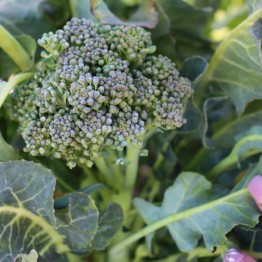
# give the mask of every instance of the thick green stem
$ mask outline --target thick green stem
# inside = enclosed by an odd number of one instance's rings
[[[140,150],[137,147],[130,145],[127,148],[126,159],[128,163],[127,162],[125,177],[124,184],[124,188],[129,189],[133,189],[134,185],[135,184],[138,170],[139,158],[139,154]]]
[[[127,214],[127,212],[130,208],[132,200],[132,197],[136,180],[138,171],[139,157],[139,149],[134,146],[130,145],[127,147],[126,158],[127,162],[125,175],[122,188],[120,193],[118,196],[119,200],[121,201],[121,205],[123,209],[125,214]]]
[[[0,109],[5,100],[8,95],[13,88],[22,82],[29,79],[33,76],[33,73],[22,73],[14,76],[10,81],[6,82],[1,82],[0,85]]]
[[[126,158],[127,164],[123,179],[123,183],[122,183],[120,192],[119,193],[112,196],[112,201],[113,201],[119,204],[122,208],[124,212],[125,216],[125,225],[126,223],[128,218],[127,213],[129,210],[131,205],[134,188],[137,176],[138,171],[139,155],[140,150],[136,147],[132,145],[127,146]]]
[[[23,47],[21,45],[4,27],[0,25],[0,46],[3,50],[15,63],[22,71],[26,71],[30,69],[32,65],[32,61],[30,57]]]
[[[103,176],[107,177],[111,175],[110,173],[110,169],[108,165],[106,163],[103,157],[97,157],[94,162],[95,162],[95,164],[97,168],[103,175]]]
[[[97,157],[94,162],[97,168],[101,174],[102,176],[102,180],[105,180],[100,182],[105,182],[108,186],[115,190],[116,190],[120,187],[118,187],[119,182],[118,178],[121,178],[121,174],[117,173],[115,173],[116,169],[114,169],[112,165],[107,163],[103,157]],[[121,182],[121,179],[120,180]]]
[[[147,226],[139,231],[135,233],[130,235],[126,238],[121,240],[111,248],[110,253],[112,257],[117,255],[117,253],[124,249],[138,240],[144,237],[149,234],[154,232],[159,229],[175,222],[186,218],[197,213],[202,212],[203,212],[213,206],[225,201],[229,198],[232,198],[233,196],[240,195],[247,191],[247,189],[243,189],[224,197],[210,202],[204,205],[180,212],[181,213],[171,215]]]
[[[132,219],[129,213],[132,201],[132,197],[137,176],[138,170],[139,158],[139,154],[140,150],[133,145],[129,145],[127,148],[125,160],[126,158],[127,163],[123,179],[123,181],[120,193],[112,196],[112,201],[116,202],[122,207],[125,217],[124,221],[124,225],[128,226],[130,222],[130,217],[132,221]],[[128,248],[124,248],[119,252],[117,254],[113,252],[113,254],[109,249],[108,258],[108,262],[116,262],[129,261],[128,256],[128,252],[129,252]],[[122,238],[121,234],[118,234],[118,237],[114,240],[117,241]]]

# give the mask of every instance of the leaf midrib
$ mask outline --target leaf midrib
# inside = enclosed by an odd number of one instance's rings
[[[111,252],[114,253],[120,252],[122,248],[129,245],[151,233],[161,228],[169,225],[180,220],[184,219],[205,211],[209,209],[214,208],[214,206],[225,203],[238,196],[241,195],[249,194],[248,190],[246,188],[230,194],[226,196],[210,202],[200,206],[197,206],[188,210],[178,213],[170,215],[164,218],[149,225],[143,229],[129,236],[121,241],[120,241],[111,248]]]
[[[38,216],[31,212],[23,208],[17,207],[6,206],[2,206],[1,208],[0,206],[0,214],[3,213],[14,213],[19,217],[25,217],[29,219],[35,224],[39,225],[43,230],[46,234],[50,236],[51,241],[56,248],[56,252],[60,254],[70,252],[70,251],[69,247],[65,244],[64,243],[64,236],[60,235],[52,226],[52,225],[48,223],[45,219],[39,216]],[[40,255],[42,255],[41,253],[40,251]]]

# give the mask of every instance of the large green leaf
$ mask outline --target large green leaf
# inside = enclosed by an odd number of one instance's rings
[[[247,1],[250,8],[250,11],[253,12],[260,9],[261,7],[262,9],[262,1],[260,0],[249,0]]]
[[[59,233],[67,237],[65,241],[70,247],[71,250],[77,253],[84,253],[88,252],[91,245],[91,242],[95,235],[97,231],[98,227],[98,219],[99,213],[94,201],[85,194],[83,193],[70,193],[68,199],[69,197],[69,204],[67,208],[59,211],[55,213],[56,217],[60,219],[56,223],[56,227]]]
[[[191,39],[198,40],[206,40],[204,36],[204,30],[211,10],[205,9],[197,8],[188,4],[184,1],[178,0],[168,1],[170,0],[158,0],[157,3],[162,7],[166,14],[169,18],[170,22],[170,30],[173,35],[177,38],[187,40]],[[187,18],[190,17],[190,19]]]
[[[45,14],[41,8],[41,5],[49,1],[41,0],[0,0],[0,24],[7,28],[11,33],[16,35],[21,34],[28,34],[32,36],[36,39],[40,38],[43,33],[50,31],[51,25],[48,18]]]
[[[204,32],[208,24],[208,20],[212,13],[210,8],[197,8],[181,0],[159,0],[155,2],[159,13],[159,22],[157,26],[153,31],[153,35],[155,43],[158,47],[158,51],[170,57],[176,57],[176,62],[184,61],[184,59],[194,55],[208,56],[211,52],[211,43],[205,36]],[[167,49],[166,46],[173,47]]]
[[[235,29],[231,31],[217,49],[209,64],[205,73],[196,83],[196,92],[194,98],[197,105],[201,106],[209,91],[210,86],[214,90],[218,89],[232,100],[236,108],[238,114],[241,114],[248,103],[253,100],[262,98],[261,86],[262,80],[262,66],[259,53],[260,46],[258,41],[254,36],[252,30],[253,25],[262,15],[262,9],[258,9],[239,25]]]
[[[15,257],[20,254],[28,254],[33,248],[39,254],[39,258],[45,261],[78,261],[79,259],[72,253],[85,253],[92,249],[92,241],[96,235],[99,225],[99,212],[94,202],[89,196],[81,192],[70,193],[68,197],[69,203],[66,209],[59,210],[54,213],[54,202],[53,197],[55,186],[55,178],[48,169],[32,162],[22,161],[11,161],[9,162],[0,163],[0,251],[1,261],[14,261]],[[108,226],[108,231],[104,229],[105,236],[110,231],[110,237],[105,237],[111,238],[121,226],[121,222],[123,217],[120,207],[114,204],[117,214],[118,219],[112,221],[107,220]],[[104,236],[100,234],[99,238]]]
[[[101,250],[105,249],[111,239],[120,228],[118,227],[120,226],[123,218],[122,211],[117,204],[110,204],[107,208],[101,215],[98,224],[99,222],[99,227],[95,236],[93,240],[92,241],[92,247],[96,250]]]
[[[243,189],[213,201],[209,202],[210,196],[211,183],[207,181],[204,177],[196,173],[186,172],[180,174],[173,185],[165,193],[163,202],[160,207],[155,206],[141,199],[135,199],[134,203],[138,211],[149,226],[150,229],[156,229],[166,225],[172,237],[181,251],[186,252],[191,250],[196,247],[201,237],[202,237],[208,250],[212,250],[216,246],[221,245],[226,239],[225,235],[237,224],[242,224],[252,226],[256,224],[260,214],[254,202],[247,189]],[[147,234],[153,232],[148,229]]]

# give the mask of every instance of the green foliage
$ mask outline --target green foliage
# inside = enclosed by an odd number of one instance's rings
[[[162,53],[171,57],[176,57],[176,60],[183,62],[185,58],[188,58],[193,55],[201,55],[206,56],[211,50],[211,42],[205,35],[206,28],[212,9],[206,8],[197,8],[188,4],[184,1],[178,0],[171,1],[165,0],[156,1],[157,10],[159,10],[159,19],[160,21],[158,25],[153,31],[153,38],[154,36],[158,47]],[[170,44],[170,49],[165,47]]]
[[[13,160],[17,160],[19,157],[14,148],[7,143],[6,142],[3,137],[0,131],[0,149],[1,147],[0,156],[0,162],[4,161]]]
[[[154,2],[151,0],[143,1],[142,3],[136,12],[130,17],[128,21],[122,21],[111,12],[105,2],[101,0],[92,0],[90,1],[91,5],[91,8],[92,12],[96,18],[97,19],[102,23],[106,24],[119,25],[134,25],[141,26],[149,28],[154,28],[156,25],[158,21],[158,15],[154,8]],[[90,17],[85,17],[88,18]]]
[[[118,231],[122,221],[122,213],[120,208],[115,204],[111,204],[105,212],[101,216],[94,202],[87,194],[78,192],[69,194],[69,203],[67,208],[54,211],[53,205],[54,205],[53,195],[55,187],[55,178],[50,171],[35,163],[23,161],[11,161],[9,162],[0,163],[1,199],[0,207],[1,219],[1,244],[0,254],[2,258],[6,257],[8,261],[14,260],[19,254],[23,253],[28,254],[33,248],[39,254],[39,258],[52,261],[56,260],[65,261],[76,259],[71,261],[79,261],[72,253],[80,253],[90,251],[90,249],[104,249],[108,242],[114,235]],[[114,217],[107,217],[109,213],[114,213]]]
[[[164,226],[167,226],[171,235],[179,249],[185,253],[196,247],[201,237],[203,237],[204,243],[208,250],[212,251],[214,247],[221,245],[225,240],[225,235],[237,224],[244,224],[255,225],[260,214],[254,204],[252,199],[248,193],[247,189],[241,190],[229,195],[209,202],[210,196],[211,183],[202,176],[196,173],[181,173],[173,185],[166,190],[163,201],[160,207],[155,206],[141,199],[135,199],[134,203],[138,211],[147,224],[151,225],[150,229],[157,229]]]
[[[38,256],[37,252],[33,249],[33,251],[32,249],[28,255],[26,254],[20,254],[16,257],[16,261],[27,262],[36,262],[38,258]]]
[[[224,41],[221,44],[212,58],[208,67],[204,75],[196,83],[196,89],[197,96],[195,96],[195,103],[200,104],[206,96],[210,84],[214,88],[218,88],[233,101],[238,114],[242,114],[246,106],[250,101],[261,98],[260,86],[261,80],[261,73],[262,67],[260,59],[257,40],[252,33],[252,26],[260,17],[262,13],[261,8],[255,12],[228,34]]]
[[[2,48],[0,51],[0,77],[5,79],[12,74],[20,71],[18,70],[27,71],[32,67],[35,53],[36,49],[36,44],[33,38],[27,35],[21,35],[14,37],[8,33],[5,29],[0,27],[0,37],[1,35],[0,47]]]
[[[0,167],[0,258],[5,261],[61,261],[130,262],[157,261],[161,262],[188,261],[210,262],[221,261],[226,251],[231,248],[248,253],[257,261],[262,258],[260,213],[246,188],[251,178],[262,174],[261,141],[262,122],[261,99],[261,82],[262,0],[118,0],[12,0],[1,0],[0,5]]]

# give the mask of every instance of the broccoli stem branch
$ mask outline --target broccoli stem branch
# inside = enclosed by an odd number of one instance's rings
[[[32,65],[32,61],[30,57],[23,47],[21,45],[4,27],[0,25],[0,46],[3,50],[15,63],[22,71],[26,71],[30,69]]]
[[[29,79],[33,76],[33,73],[23,73],[15,75],[12,79],[7,82],[0,82],[0,109],[5,100],[8,95],[13,88],[22,82]]]
[[[110,169],[105,161],[103,157],[97,157],[94,161],[97,168],[105,177],[110,176]]]
[[[111,187],[113,184],[114,186],[114,176],[112,168],[108,165],[103,157],[97,157],[94,161],[97,168],[102,175],[106,183]]]
[[[127,164],[125,172],[125,175],[122,188],[117,198],[120,202],[119,204],[122,206],[125,215],[126,215],[130,208],[132,200],[132,197],[136,180],[138,171],[139,157],[139,152],[140,150],[136,147],[132,145],[128,145],[126,155]],[[127,220],[127,215],[125,220],[126,222]]]
[[[124,188],[129,189],[133,189],[134,185],[135,184],[138,170],[139,156],[139,154],[140,150],[136,147],[132,145],[129,145],[127,148],[126,158],[128,162],[126,169],[126,172],[124,182]]]

